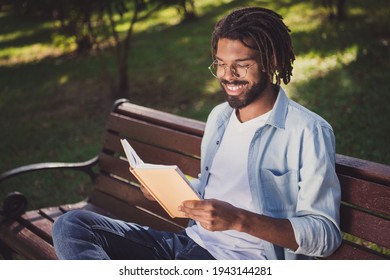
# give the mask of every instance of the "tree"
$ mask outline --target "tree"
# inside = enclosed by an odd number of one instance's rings
[[[110,85],[111,91],[114,99],[128,95],[129,86],[128,67],[128,60],[135,24],[147,18],[156,11],[157,11],[167,4],[160,0],[133,0],[129,8],[125,3],[130,1],[119,0],[107,0],[97,15],[97,24],[93,25],[91,21],[88,26],[89,32],[93,39],[93,43],[98,53],[101,60],[105,78]],[[114,52],[115,61],[117,70],[117,79],[113,78],[109,70],[106,56],[102,46],[109,45]],[[124,14],[129,12],[131,14],[129,21],[129,26],[123,37],[117,30],[117,26],[123,18]],[[121,16],[118,19],[117,15]]]
[[[341,20],[345,19],[346,16],[345,5],[346,0],[336,0],[337,2],[336,6],[334,3],[334,0],[323,0],[323,4],[328,10],[330,19],[334,19]]]
[[[192,20],[196,18],[195,5],[194,1],[192,0],[177,0],[179,1],[174,1],[178,7],[179,13],[181,13],[183,16],[183,20],[186,21]]]
[[[146,19],[155,12],[165,7],[176,6],[178,10],[182,15],[184,20],[195,18],[195,11],[194,0],[55,0],[13,0],[14,8],[25,13],[47,18],[51,18],[60,22],[60,31],[67,36],[74,36],[78,53],[87,53],[95,49],[101,61],[104,77],[109,84],[114,99],[127,95],[129,88],[128,65],[128,58],[133,37],[134,27],[136,23]],[[116,67],[116,78],[109,70],[106,49],[113,50]],[[129,25],[126,31],[122,33],[118,32],[117,25],[123,23],[124,15],[129,16]]]
[[[195,9],[193,0],[134,0],[130,1],[120,0],[103,0],[103,5],[97,15],[97,24],[93,25],[90,20],[88,25],[89,33],[93,39],[93,43],[100,57],[105,77],[110,85],[112,94],[114,99],[127,95],[129,90],[128,61],[128,57],[130,52],[135,23],[145,20],[155,12],[165,7],[172,6],[177,6],[179,11],[182,10],[183,18],[186,20],[195,18]],[[105,54],[103,51],[102,46],[108,43],[111,43],[111,49],[113,50],[117,69],[117,81],[113,78],[109,70]],[[129,27],[123,36],[117,30],[117,25],[123,20],[123,16],[130,13]],[[106,33],[105,37],[101,36]],[[116,15],[120,15],[119,19]]]

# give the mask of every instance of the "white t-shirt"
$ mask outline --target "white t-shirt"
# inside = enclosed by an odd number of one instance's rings
[[[248,154],[251,141],[256,131],[265,124],[270,112],[243,123],[239,121],[234,110],[216,154],[210,171],[210,175],[204,198],[209,199],[213,198],[227,202],[239,208],[254,212],[254,209],[247,171]],[[262,240],[249,234],[232,230],[211,232],[203,228],[200,224],[197,223],[186,230],[188,236],[201,246],[206,249],[217,259],[265,259]]]

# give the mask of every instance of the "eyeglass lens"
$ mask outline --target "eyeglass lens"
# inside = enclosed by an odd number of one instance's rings
[[[237,78],[243,78],[246,76],[247,72],[247,67],[240,67],[239,65],[235,65],[227,66],[228,65],[223,66],[218,64],[219,63],[213,62],[209,67],[211,73],[214,77],[219,78],[224,77],[228,68],[230,69],[232,75]]]

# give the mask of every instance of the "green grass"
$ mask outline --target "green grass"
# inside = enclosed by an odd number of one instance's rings
[[[390,111],[386,108],[390,100],[389,82],[389,11],[387,0],[372,1],[356,0],[347,1],[348,19],[339,23],[328,21],[325,9],[320,6],[320,1],[292,0],[275,1],[267,0],[258,1],[196,0],[199,18],[195,21],[179,24],[180,19],[173,9],[164,10],[147,21],[136,26],[134,40],[128,61],[130,68],[130,91],[127,97],[135,103],[199,119],[204,121],[212,107],[223,100],[218,84],[209,73],[207,67],[210,63],[210,38],[215,21],[235,7],[254,4],[274,9],[283,15],[292,32],[294,47],[297,57],[294,69],[293,81],[285,87],[290,97],[323,116],[332,124],[335,130],[338,153],[383,163],[390,164],[390,127],[387,122],[390,118]],[[49,161],[83,161],[98,154],[105,121],[113,100],[101,74],[99,60],[94,54],[81,56],[74,55],[74,40],[61,36],[50,23],[27,18],[3,10],[0,14],[0,129],[1,133],[0,150],[0,172],[25,164]],[[79,200],[86,196],[90,187],[86,178],[66,172],[55,172],[51,176],[41,173],[34,175],[27,175],[0,184],[0,197],[8,192],[16,189],[26,194],[30,202],[30,208],[34,208]],[[110,60],[110,70],[115,71],[114,62]]]

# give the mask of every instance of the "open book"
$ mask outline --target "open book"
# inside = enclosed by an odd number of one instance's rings
[[[182,212],[178,211],[178,208],[183,201],[188,200],[199,200],[200,198],[198,194],[191,186],[188,180],[179,168],[175,165],[161,165],[144,163],[126,139],[120,139],[130,166],[130,170],[137,179],[166,211],[172,218],[180,217],[184,217]]]

